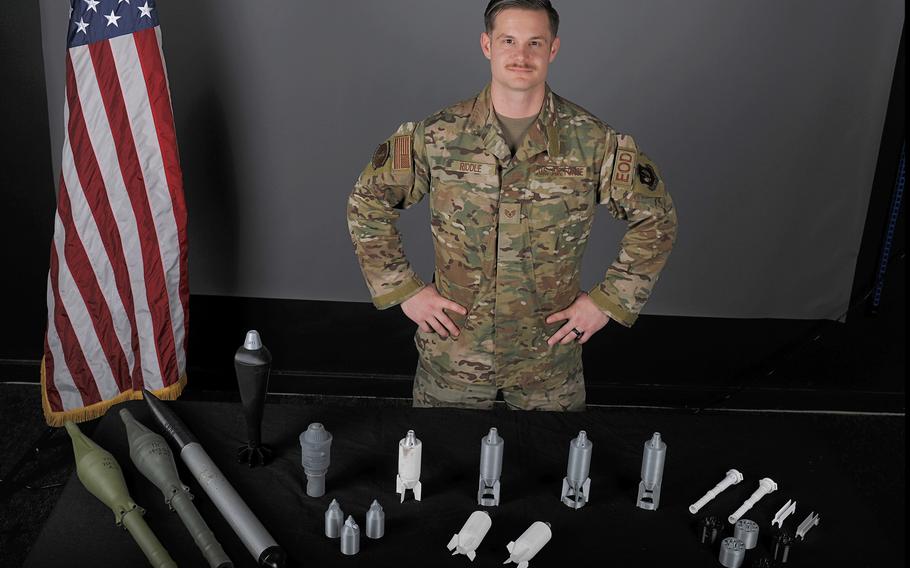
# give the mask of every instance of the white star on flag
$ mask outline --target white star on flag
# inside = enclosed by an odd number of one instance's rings
[[[116,16],[113,8],[110,15],[103,15],[108,21],[107,26],[114,25],[115,27],[119,27],[117,22],[122,16]]]
[[[89,25],[88,23],[84,22],[82,18],[81,18],[79,22],[75,22],[75,24],[78,28],[76,33],[87,33],[86,30]]]
[[[84,0],[88,6],[86,10],[86,11],[91,10],[96,12],[97,14],[97,10],[96,6],[101,2],[98,0]]]
[[[140,12],[140,17],[144,17],[146,16],[150,18],[151,18],[151,10],[154,8],[149,7],[148,2],[146,2],[144,6],[138,7],[138,8]]]

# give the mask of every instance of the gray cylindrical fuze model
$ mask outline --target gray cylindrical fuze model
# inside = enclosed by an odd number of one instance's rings
[[[131,460],[139,471],[161,491],[166,502],[172,510],[176,511],[210,566],[214,568],[226,568],[234,566],[194,505],[189,490],[179,479],[173,455],[165,439],[136,420],[128,409],[121,409],[119,413],[127,432]]]
[[[570,440],[567,470],[567,474],[562,483],[561,496],[562,502],[568,506],[577,509],[582,507],[588,502],[590,495],[590,482],[589,474],[593,444],[587,437],[586,432],[582,430],[574,440]]]
[[[739,568],[743,563],[745,558],[746,550],[745,544],[740,540],[734,537],[729,537],[724,539],[721,543],[719,555],[719,561],[721,565],[727,568]]]
[[[384,510],[378,502],[377,500],[374,500],[370,508],[366,514],[366,537],[373,539],[378,539],[384,536],[385,518]]]
[[[360,549],[360,529],[354,520],[352,516],[348,516],[341,530],[340,546],[342,554],[349,555],[354,555],[358,553]]]
[[[739,519],[734,527],[734,538],[741,540],[744,544],[747,550],[753,549],[757,546],[759,533],[759,528],[758,524],[751,520],[747,519]]]
[[[484,506],[498,506],[500,501],[500,477],[502,469],[504,446],[504,440],[499,436],[496,428],[491,428],[488,434],[481,439],[480,470],[478,497],[478,504]]]
[[[322,497],[325,493],[325,476],[330,464],[330,455],[332,436],[321,423],[311,423],[306,430],[299,437],[302,454],[302,464],[307,480],[306,492],[309,497]]]
[[[337,500],[333,499],[325,513],[325,535],[329,538],[339,538],[344,519],[344,514]]]
[[[658,510],[667,445],[661,439],[660,432],[655,432],[650,440],[645,442],[641,470],[641,479],[638,492],[637,507],[647,510]]]

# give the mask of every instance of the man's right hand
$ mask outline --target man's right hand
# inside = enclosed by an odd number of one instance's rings
[[[460,330],[445,313],[444,310],[449,310],[464,315],[468,314],[466,308],[441,296],[437,291],[435,285],[431,284],[426,286],[413,296],[400,304],[404,314],[418,325],[421,331],[427,333],[434,331],[445,339],[450,334],[455,337],[459,336]]]

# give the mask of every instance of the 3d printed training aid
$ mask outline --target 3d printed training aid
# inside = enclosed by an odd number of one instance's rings
[[[417,438],[413,430],[409,430],[404,438],[400,440],[398,448],[398,473],[396,479],[396,492],[400,494],[402,503],[405,498],[406,490],[411,490],[416,501],[420,501],[422,494],[422,485],[420,480],[422,453],[422,442]]]
[[[67,421],[65,427],[71,439],[73,447],[77,476],[85,488],[105,505],[113,511],[116,523],[125,527],[143,552],[151,565],[156,568],[176,568],[176,565],[160,542],[142,518],[144,511],[130,497],[120,466],[113,456],[82,433],[74,423]]]
[[[261,442],[261,426],[272,358],[270,352],[262,343],[258,331],[252,330],[246,334],[244,343],[235,353],[234,364],[248,435],[248,443],[238,449],[238,460],[252,467],[265,464],[271,459],[272,450]]]
[[[589,473],[593,448],[593,442],[588,439],[585,431],[580,431],[575,439],[570,441],[566,477],[562,481],[561,498],[562,502],[571,508],[578,509],[586,505],[590,497],[590,489],[591,481],[589,477]]]
[[[260,566],[278,568],[285,565],[286,557],[285,553],[263,526],[188,429],[172,410],[147,390],[143,388],[143,395],[153,415],[168,435],[179,446],[181,458],[210,499]]]
[[[325,476],[330,464],[330,453],[333,436],[319,423],[311,423],[306,430],[299,437],[301,448],[301,455],[302,465],[307,479],[306,492],[309,497],[322,497],[325,493]]]
[[[231,568],[233,564],[192,502],[192,496],[187,488],[179,479],[173,455],[164,438],[146,427],[135,419],[128,409],[120,409],[119,414],[127,432],[131,460],[138,470],[163,493],[166,504],[175,511],[189,532],[211,568]]]
[[[664,465],[666,460],[667,446],[661,439],[660,433],[655,432],[650,440],[645,442],[641,470],[641,479],[638,492],[637,507],[647,510],[657,510],[659,505]]]
[[[478,504],[484,506],[498,506],[500,502],[500,478],[502,470],[504,443],[503,439],[499,436],[496,428],[491,428],[488,434],[481,439],[480,467],[478,497]]]
[[[492,521],[488,513],[484,511],[474,511],[469,517],[458,533],[453,536],[447,546],[448,550],[452,551],[452,555],[465,554],[472,562],[476,556],[476,550],[484,538],[491,527]]]

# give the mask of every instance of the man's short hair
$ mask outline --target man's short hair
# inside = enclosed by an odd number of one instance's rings
[[[505,9],[514,8],[530,10],[542,10],[547,13],[550,23],[551,31],[554,38],[558,35],[559,15],[549,0],[490,0],[484,14],[485,28],[488,35],[492,34],[493,27],[496,16]]]

